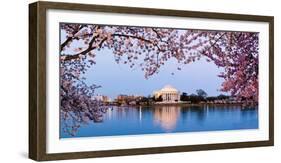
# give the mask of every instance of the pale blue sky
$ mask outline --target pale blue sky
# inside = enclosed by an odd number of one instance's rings
[[[182,65],[182,70],[180,71],[177,70],[178,64],[176,60],[172,60],[168,61],[165,65],[160,68],[159,74],[155,74],[148,79],[144,79],[144,72],[140,68],[134,69],[130,68],[129,65],[122,64],[118,64],[115,62],[113,53],[109,50],[103,50],[95,53],[97,54],[95,59],[97,64],[92,66],[85,75],[87,79],[87,83],[90,84],[92,83],[103,86],[99,88],[96,93],[109,96],[114,99],[118,94],[125,94],[129,95],[133,94],[146,96],[152,94],[153,91],[160,89],[166,85],[169,84],[173,86],[182,92],[186,92],[189,94],[194,93],[198,89],[202,89],[206,91],[210,96],[215,95],[221,94],[223,92],[218,91],[223,80],[217,76],[223,70],[218,68],[214,63],[205,61],[205,58],[201,58],[201,60],[186,65]],[[174,71],[174,75],[170,74]]]
[[[113,99],[119,94],[136,95],[141,95],[146,96],[151,95],[153,91],[158,90],[168,84],[173,86],[180,91],[188,93],[188,94],[195,93],[197,89],[202,89],[206,91],[209,96],[213,96],[221,94],[222,92],[218,91],[223,80],[217,76],[223,69],[217,67],[213,62],[207,62],[205,58],[202,57],[199,61],[185,65],[179,66],[183,69],[180,71],[177,70],[178,64],[176,60],[171,59],[165,63],[165,65],[160,68],[160,72],[157,74],[155,74],[148,79],[144,79],[144,72],[140,68],[136,69],[129,68],[129,65],[119,64],[115,63],[114,55],[111,50],[105,49],[100,51],[95,51],[96,55],[95,60],[97,64],[92,66],[85,74],[87,84],[94,84],[102,86],[101,88],[97,89],[97,94],[104,95],[108,96]],[[66,34],[63,29],[61,32],[61,43],[66,39]],[[79,42],[75,41],[71,44],[72,48],[79,46]],[[71,51],[66,50],[65,52],[70,53],[74,53]],[[174,71],[174,75],[170,74]]]

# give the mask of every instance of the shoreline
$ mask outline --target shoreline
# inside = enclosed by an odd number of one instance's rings
[[[142,104],[143,105],[119,105],[121,106],[115,105],[109,105],[111,108],[111,106],[114,107],[112,106],[121,107],[149,107],[166,106],[187,106],[185,107],[194,106],[196,107],[197,106],[199,107],[208,105],[209,106],[233,106],[250,107],[256,107],[259,105],[257,104],[253,104],[237,103],[224,103],[226,104],[220,103],[200,103],[196,104],[192,103],[194,104],[188,103],[153,103],[155,104],[150,104],[146,105]]]

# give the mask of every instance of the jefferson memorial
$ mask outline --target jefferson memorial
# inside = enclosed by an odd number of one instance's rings
[[[180,100],[180,93],[177,89],[170,85],[167,85],[165,86],[161,89],[157,91],[154,91],[153,94],[156,98],[162,97],[164,103],[168,103],[179,102]]]

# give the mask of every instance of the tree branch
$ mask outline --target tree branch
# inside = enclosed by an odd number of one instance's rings
[[[64,61],[74,60],[75,59],[79,58],[79,55],[85,55],[91,51],[99,47],[101,47],[105,40],[106,42],[107,38],[108,37],[104,37],[96,47],[94,47],[92,46],[95,40],[95,39],[99,37],[99,35],[97,35],[93,37],[90,42],[88,48],[83,51],[73,55],[64,55],[65,57]]]
[[[215,40],[215,42],[214,42],[206,49],[202,51],[203,52],[198,51],[200,54],[205,55],[205,53],[209,50],[222,38],[226,33],[225,31],[220,37]],[[210,57],[209,56],[209,58],[210,58]]]
[[[152,30],[157,36],[160,40],[160,41],[168,44],[168,42],[163,40],[162,39],[162,38],[159,34],[155,28],[152,28]]]
[[[81,25],[76,31],[73,27],[69,26],[68,27],[74,30],[72,33],[72,37],[68,37],[61,45],[60,47],[60,51],[62,51],[66,45],[70,42],[75,38],[74,35],[78,33],[81,29],[85,27],[85,25]]]
[[[116,33],[111,35],[114,37],[117,36],[122,37],[133,38],[141,40],[149,43],[153,44],[153,42],[142,37],[137,36],[133,35],[120,34]]]
[[[132,38],[144,41],[150,44],[152,44],[157,47],[157,48],[159,51],[163,51],[159,46],[152,41],[144,38],[142,37],[137,36],[133,35],[121,34],[116,33],[111,35],[114,36],[112,37],[116,36],[130,38]]]

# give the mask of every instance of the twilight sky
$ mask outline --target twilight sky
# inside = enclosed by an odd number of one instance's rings
[[[97,90],[97,94],[106,95],[113,99],[119,94],[136,95],[142,95],[144,96],[151,95],[154,90],[158,90],[168,84],[173,86],[177,89],[182,92],[186,92],[189,94],[194,93],[198,89],[202,89],[206,91],[209,96],[222,94],[222,92],[218,91],[223,80],[217,76],[223,69],[217,67],[214,63],[206,61],[203,57],[198,61],[186,65],[182,65],[182,70],[177,70],[178,64],[175,60],[172,59],[165,64],[164,66],[160,67],[160,71],[159,74],[155,74],[146,80],[144,77],[144,72],[140,69],[131,69],[129,65],[123,64],[117,64],[114,59],[114,56],[110,50],[103,50],[96,53],[96,65],[94,65],[89,69],[85,75],[88,84],[94,83],[94,84],[103,86]],[[171,74],[174,72],[174,75]]]

